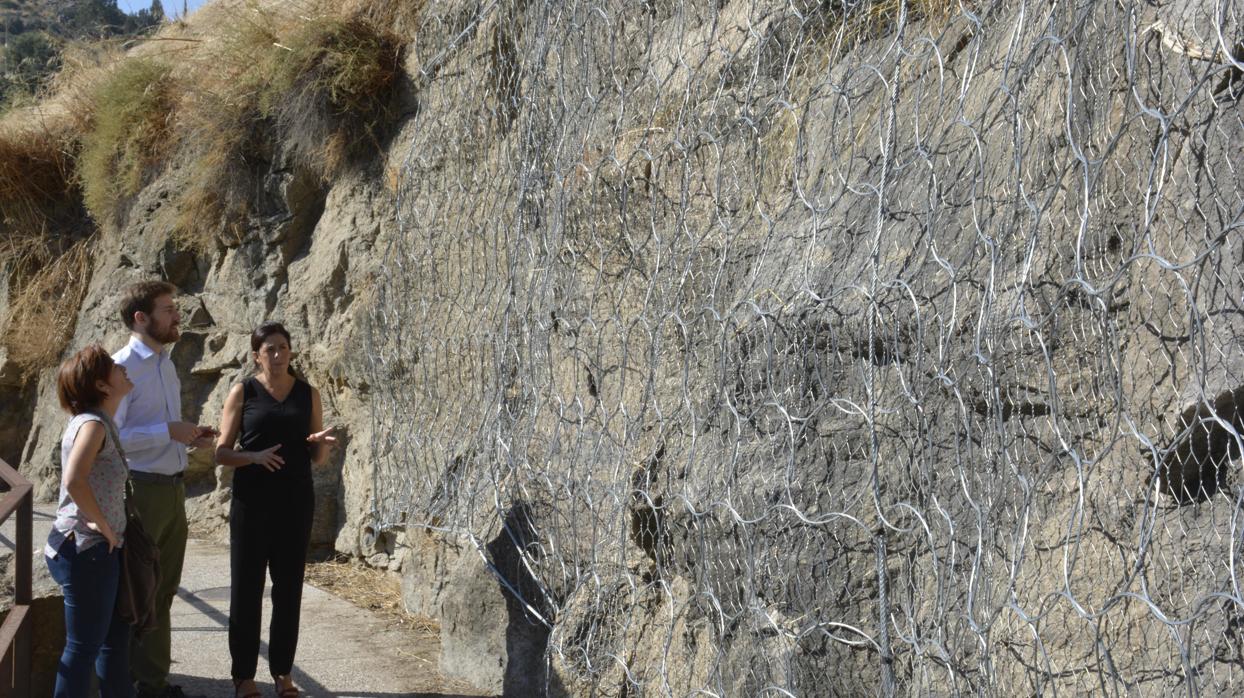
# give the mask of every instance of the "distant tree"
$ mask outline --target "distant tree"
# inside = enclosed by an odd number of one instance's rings
[[[163,9],[158,0],[155,0],[151,8],[140,10],[132,15],[126,15],[124,29],[126,34],[135,34],[144,32],[163,23],[164,20]]]
[[[16,99],[34,95],[61,66],[60,50],[67,41],[105,39],[121,36],[137,36],[147,33],[167,20],[162,0],[151,0],[150,7],[130,16],[119,8],[117,0],[0,0],[0,10],[7,8],[2,19],[8,46],[0,48],[0,106]]]
[[[47,78],[59,68],[60,58],[56,47],[48,36],[41,32],[29,32],[17,36],[11,40],[5,50],[5,63],[8,67],[9,79],[13,86],[29,93],[35,93]]]
[[[70,33],[75,36],[110,37],[122,32],[127,25],[125,13],[118,8],[117,0],[78,0],[68,18]]]

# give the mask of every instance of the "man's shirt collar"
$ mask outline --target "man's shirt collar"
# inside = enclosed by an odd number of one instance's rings
[[[137,355],[140,359],[145,361],[155,355],[162,352],[158,352],[150,347],[140,338],[136,335],[131,334],[129,345],[132,352]]]

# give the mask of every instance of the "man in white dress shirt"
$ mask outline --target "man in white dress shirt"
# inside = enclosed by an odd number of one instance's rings
[[[170,607],[180,581],[188,533],[183,476],[187,463],[187,446],[209,447],[215,430],[181,420],[180,383],[166,347],[179,339],[180,314],[174,300],[175,287],[165,282],[151,281],[136,284],[126,289],[121,304],[121,317],[131,332],[128,344],[112,356],[116,362],[125,367],[135,388],[120,403],[115,418],[133,480],[135,505],[144,525],[160,551],[160,577],[156,595],[158,628],[134,641],[131,656],[131,670],[139,697],[182,698],[183,690],[167,682],[171,663],[171,630]]]

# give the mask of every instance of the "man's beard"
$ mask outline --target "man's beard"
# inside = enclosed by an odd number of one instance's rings
[[[162,344],[170,344],[175,342],[179,339],[180,335],[178,327],[171,322],[165,326],[161,326],[157,324],[153,323],[148,332],[151,337]]]

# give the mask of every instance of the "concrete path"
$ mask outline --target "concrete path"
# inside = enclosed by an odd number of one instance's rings
[[[467,685],[443,678],[438,671],[439,643],[435,636],[407,630],[326,592],[308,585],[304,590],[300,639],[294,675],[295,681],[309,698],[322,698],[330,696],[369,698],[450,698],[484,695]],[[227,637],[229,582],[229,564],[227,547],[191,539],[180,589],[172,607],[173,645],[172,682],[181,685],[190,697],[225,698],[233,695]],[[275,695],[267,671],[267,620],[270,616],[270,601],[266,597],[259,672],[260,686],[266,696]],[[54,512],[50,505],[38,505],[35,517],[35,548],[41,549]],[[7,521],[0,533],[0,545],[12,545],[13,524]],[[36,576],[43,566],[41,558],[36,560]]]

